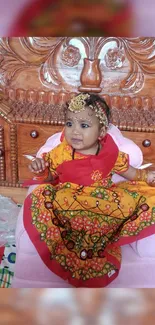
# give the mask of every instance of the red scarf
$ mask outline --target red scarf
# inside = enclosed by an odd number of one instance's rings
[[[68,182],[86,186],[90,186],[94,181],[92,180],[91,175],[96,170],[102,173],[102,177],[105,179],[114,166],[118,156],[118,148],[111,136],[108,133],[104,138],[101,143],[102,144],[102,148],[100,152],[97,156],[95,155],[90,155],[83,159],[77,159],[63,162],[62,164],[58,166],[57,171],[59,175],[59,180],[61,183]]]

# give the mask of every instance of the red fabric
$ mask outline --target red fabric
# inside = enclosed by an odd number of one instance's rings
[[[3,255],[4,255],[4,251],[5,247],[3,246],[1,247],[0,248],[0,263],[1,263]]]
[[[126,0],[126,4],[122,5],[124,6],[117,5],[113,0],[110,6],[105,4],[104,1],[96,1],[95,7],[93,2],[91,5],[89,2],[81,4],[77,4],[72,1],[68,4],[67,10],[65,14],[60,0],[37,0],[31,4],[28,4],[20,14],[13,26],[11,26],[9,33],[10,36],[33,36],[33,28],[35,28],[37,35],[34,36],[61,36],[67,36],[68,32],[68,28],[70,27],[70,36],[80,36],[78,31],[73,30],[70,26],[71,16],[73,21],[79,19],[84,24],[83,31],[86,34],[90,36],[95,36],[100,33],[104,36],[111,36],[109,35],[124,37],[129,37],[131,34],[131,29],[130,22],[132,18],[132,11],[131,4]],[[96,10],[102,10],[103,14],[102,13],[103,18],[101,21],[96,14],[94,20],[91,19],[91,15],[87,15],[84,18],[83,12],[93,11],[96,6]],[[76,4],[79,11],[79,15],[76,15]],[[107,19],[107,14],[109,11],[109,19]],[[121,28],[124,23],[126,28]],[[54,9],[53,11],[52,9],[52,5]],[[44,21],[46,15],[46,21]],[[62,23],[56,23],[60,21]],[[58,6],[56,11],[56,6]],[[52,13],[55,10],[54,14]]]
[[[49,183],[49,182],[50,181],[46,182],[42,180],[30,180],[32,179],[25,181],[24,182],[22,185],[22,187],[28,187],[32,185],[37,185],[38,183],[38,185],[42,184],[46,183],[45,184]],[[54,186],[58,184],[59,180],[58,178],[55,180],[50,182],[51,185],[52,184]]]
[[[105,178],[113,168],[118,156],[118,148],[111,136],[108,133],[104,138],[102,142],[102,144],[103,148],[97,156],[91,155],[84,159],[78,159],[65,162],[58,166],[57,171],[59,175],[59,181],[62,183],[69,182],[86,186],[90,186],[93,182],[91,175],[92,172],[98,170],[102,173],[102,177]]]
[[[52,4],[53,1],[53,5],[56,1],[57,0],[43,0],[45,1],[40,0],[36,0],[34,3],[30,4],[24,8],[24,9],[17,19],[17,20],[14,25],[11,29],[9,33],[10,37],[19,36],[17,37],[28,36],[30,35],[27,35],[27,30],[29,29],[29,25],[31,21],[33,21],[34,18],[41,15],[41,13],[47,6]]]
[[[57,173],[59,174],[59,178],[50,183],[54,186],[61,182],[61,183],[70,182],[87,186],[91,185],[93,181],[92,182],[91,175],[91,171],[101,170],[104,178],[106,177],[113,167],[117,159],[118,155],[118,148],[111,136],[107,134],[101,143],[104,148],[98,155],[99,156],[90,155],[88,158],[68,161],[61,164],[57,169]],[[22,187],[26,187],[37,184],[49,183],[42,180],[30,180],[25,181],[22,185]],[[63,141],[64,137],[64,133],[63,131],[60,140]],[[76,171],[76,173],[73,173],[73,170]],[[80,183],[82,179],[82,184]]]

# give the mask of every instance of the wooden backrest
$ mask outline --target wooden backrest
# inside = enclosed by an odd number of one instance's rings
[[[155,75],[154,38],[133,38],[129,39],[113,37],[106,38],[102,37],[49,37],[47,38],[41,37],[2,38],[0,43],[1,103],[0,107],[1,115],[10,122],[33,123],[59,125],[63,124],[64,120],[62,106],[68,99],[76,93],[83,91],[87,91],[97,93],[105,98],[107,102],[112,108],[112,122],[117,125],[123,130],[140,131],[149,131],[154,132],[155,82]]]

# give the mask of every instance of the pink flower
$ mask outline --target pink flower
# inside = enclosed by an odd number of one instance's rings
[[[125,228],[130,232],[135,232],[136,231],[138,227],[135,222],[130,222],[126,224]]]
[[[53,226],[49,228],[46,234],[46,237],[49,239],[57,240],[60,236],[60,232],[59,229]]]
[[[77,269],[78,270],[80,266],[80,259],[76,257],[78,256],[75,255],[75,253],[71,253],[67,255],[66,258],[66,262],[67,266],[74,268],[75,271]]]
[[[63,242],[59,242],[61,243],[58,243],[55,250],[56,254],[62,254],[65,248],[65,246]]]
[[[151,216],[150,212],[144,211],[146,212],[141,213],[140,217],[140,221],[150,221],[151,217]]]
[[[51,217],[51,214],[45,211],[42,211],[37,218],[37,221],[41,221],[39,222],[46,224],[50,221]]]
[[[102,173],[98,170],[94,171],[93,172],[91,175],[91,179],[95,181],[100,181],[103,177]]]

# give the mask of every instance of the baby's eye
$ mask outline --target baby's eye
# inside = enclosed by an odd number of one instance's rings
[[[66,124],[67,127],[71,127],[72,126],[72,122],[71,121],[67,121]]]
[[[83,128],[88,128],[90,126],[86,123],[82,123],[81,126]]]

